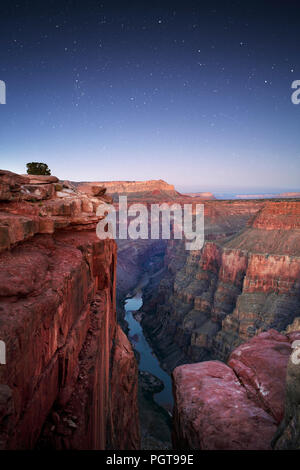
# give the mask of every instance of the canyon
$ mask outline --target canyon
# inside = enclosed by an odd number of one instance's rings
[[[294,341],[300,339],[300,201],[292,198],[288,200],[215,200],[209,193],[182,195],[165,181],[129,182],[80,182],[60,181],[55,177],[33,177],[0,170],[0,338],[6,345],[6,365],[0,364],[0,448],[7,449],[241,449],[299,448],[299,368],[291,360]],[[118,209],[117,197],[126,194],[130,203],[203,203],[205,216],[205,244],[201,250],[187,252],[183,240],[98,240],[95,230],[99,217],[95,214],[100,204],[114,203]],[[138,369],[140,357],[125,314],[126,301],[141,292],[143,305],[134,316],[163,371],[172,376],[174,401],[173,411],[160,406],[154,398],[162,389],[163,383],[146,370]]]
[[[150,297],[144,309],[142,323],[159,355],[163,355],[165,368],[170,371],[182,363],[216,359],[226,361],[233,349],[261,332],[274,328],[279,332],[285,330],[300,314],[300,203],[295,201],[267,201],[262,203],[217,201],[222,217],[216,216],[213,200],[205,205],[206,214],[205,223],[206,241],[202,250],[187,252],[182,244],[172,239],[168,244],[165,260],[165,273],[156,292],[144,293]]]
[[[138,260],[133,271],[137,280],[139,266],[142,277],[149,268],[157,272],[142,286],[144,303],[139,314],[144,333],[165,370],[172,374],[175,403],[173,421],[173,449],[271,449],[272,439],[280,423],[283,437],[277,439],[276,448],[299,448],[299,432],[297,422],[299,397],[295,369],[290,373],[291,366],[287,367],[294,339],[299,338],[300,296],[300,205],[298,200],[218,201],[206,200],[205,204],[205,245],[201,251],[187,252],[182,241],[171,240],[160,246],[160,262],[156,267],[147,248],[140,243]],[[283,420],[285,399],[294,413]],[[266,405],[265,395],[270,395],[270,399]],[[243,352],[243,358],[233,362]],[[233,428],[232,435],[225,430]],[[127,251],[132,246],[128,240]],[[274,414],[273,408],[281,410]],[[294,434],[290,438],[290,427]]]
[[[272,438],[283,417],[286,386],[287,363],[292,351],[292,338],[287,335],[299,329],[300,301],[299,295],[300,227],[299,200],[218,201],[205,200],[205,245],[201,251],[186,252],[183,242],[175,240],[155,242],[139,240],[137,245],[129,240],[121,243],[124,249],[119,251],[120,270],[119,283],[122,296],[122,283],[126,279],[127,293],[141,278],[144,304],[139,313],[144,333],[165,370],[172,374],[174,391],[173,448],[212,449],[270,449]],[[251,393],[246,381],[242,383],[236,368],[232,368],[232,355],[245,345],[244,361],[249,374],[256,385]],[[281,413],[274,417],[267,406],[261,404],[261,389],[274,396]],[[213,391],[220,381],[220,391],[216,389],[213,404],[209,403],[210,394],[204,393],[199,384],[218,374],[219,380],[212,380]],[[194,420],[200,418],[198,402],[202,404],[203,426],[201,433]],[[222,428],[225,436],[222,441],[214,432],[217,423],[223,423]],[[229,406],[224,399],[213,414],[212,407],[223,395],[230,399]],[[211,424],[212,434],[202,441],[198,434],[206,435],[208,421],[216,424]],[[236,426],[236,437],[225,432],[228,426]],[[257,363],[257,367],[247,368],[252,356]],[[293,375],[289,389],[297,388],[297,383]],[[297,438],[285,445],[297,447]],[[239,405],[235,409],[235,398],[242,395]],[[225,417],[235,411],[233,422]],[[133,268],[125,262],[129,253]],[[251,422],[240,432],[251,416],[255,416]],[[297,431],[296,418],[293,418],[293,426]],[[193,381],[194,374],[199,376],[198,382]],[[270,332],[270,338],[264,338],[265,332]],[[229,372],[230,380],[222,380]],[[125,276],[122,265],[128,269]],[[145,274],[150,273],[145,283]]]

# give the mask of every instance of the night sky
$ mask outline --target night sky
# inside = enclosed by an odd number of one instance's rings
[[[7,105],[0,105],[0,167],[24,174],[26,162],[46,161],[54,174],[63,179],[80,180],[130,180],[163,179],[176,185],[179,190],[199,191],[260,192],[300,190],[300,106],[291,103],[291,83],[300,78],[300,1],[179,1],[118,2],[110,1],[0,1],[0,79],[7,83]]]

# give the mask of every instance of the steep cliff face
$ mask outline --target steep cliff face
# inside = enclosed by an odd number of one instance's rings
[[[299,202],[264,202],[263,207],[256,207],[256,214],[242,214],[241,210],[234,212],[234,204],[225,221],[226,211],[219,217],[218,203],[210,203],[210,209],[205,220],[207,241],[201,251],[186,253],[183,244],[177,244],[176,250],[172,249],[174,242],[170,246],[170,255],[166,257],[167,273],[161,282],[158,294],[153,296],[143,319],[143,324],[153,341],[154,346],[164,361],[166,368],[170,370],[177,365],[187,362],[194,362],[214,358],[226,360],[233,349],[263,331],[273,328],[279,331],[283,330],[300,314],[300,231]],[[228,237],[230,230],[234,231],[236,225],[236,233]]]
[[[290,357],[293,342],[300,337],[300,331],[287,335],[281,335],[273,329],[262,333],[233,351],[227,365],[218,361],[211,361],[178,366],[173,373],[174,395],[175,399],[173,440],[175,448],[211,450],[271,450],[271,442],[284,415],[285,393],[285,380],[288,362],[288,402],[290,406],[286,407],[286,421],[294,430],[299,443],[299,432],[296,415],[291,414],[299,404],[299,393],[289,393],[291,389],[295,390],[296,381],[291,379],[292,374]],[[285,440],[288,433],[283,425]],[[283,436],[281,442],[285,441]]]
[[[0,338],[6,344],[6,364],[0,365],[0,449],[31,449],[35,447],[61,449],[135,449],[139,447],[139,431],[137,401],[137,366],[130,344],[117,324],[115,302],[116,266],[116,243],[110,240],[101,241],[96,236],[94,228],[99,219],[95,215],[95,208],[104,202],[99,198],[90,198],[69,185],[54,187],[42,201],[34,196],[29,202],[23,198],[24,191],[28,194],[18,176],[15,187],[10,173],[10,187],[20,194],[7,199],[7,186],[3,199],[11,201],[1,203],[0,221],[1,247],[0,266]],[[42,184],[54,185],[50,181]]]

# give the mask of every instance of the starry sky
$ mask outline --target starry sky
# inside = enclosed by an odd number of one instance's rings
[[[300,78],[300,6],[298,1],[144,1],[104,1],[86,0],[0,1],[0,80],[5,81],[7,90],[6,105],[0,105],[0,167],[24,174],[27,161],[46,161],[54,174],[63,179],[78,180],[131,180],[164,179],[182,191],[268,192],[300,190],[300,106],[291,103],[291,83]]]

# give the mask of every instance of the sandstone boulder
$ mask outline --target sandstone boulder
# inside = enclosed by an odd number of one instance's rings
[[[23,177],[19,175],[9,171],[4,170],[0,170],[0,201],[9,201],[18,199],[20,197],[20,193],[21,185],[26,183],[27,180]]]
[[[52,184],[27,184],[22,186],[21,192],[22,196],[22,200],[31,201],[39,201],[49,199],[54,196],[54,185]]]
[[[286,369],[291,351],[291,345],[287,336],[281,334],[274,330],[270,330],[267,332],[263,333],[235,349],[229,358],[228,365],[233,369],[239,380],[243,385],[247,391],[248,396],[259,406],[260,406],[268,413],[272,415],[278,424],[283,420],[284,410],[285,386]]]
[[[275,437],[274,444],[277,448],[296,448],[300,442],[299,424],[300,394],[299,390],[300,366],[295,366],[289,359],[294,341],[300,340],[300,332],[292,332],[287,335],[281,334],[274,330],[270,330],[255,337],[232,352],[227,365],[218,361],[211,361],[180,366],[175,369],[173,373],[175,396],[175,414],[174,445],[180,448],[201,449],[250,449],[270,449],[272,439],[281,420],[285,416],[283,423]],[[287,365],[288,365],[286,406],[285,415],[284,410]]]
[[[270,443],[273,435],[276,430],[276,421],[261,408],[248,398],[246,390],[238,380],[232,369],[219,361],[206,362],[179,366],[173,372],[175,399],[174,427],[173,444],[176,449],[227,450],[263,450],[270,449]]]

